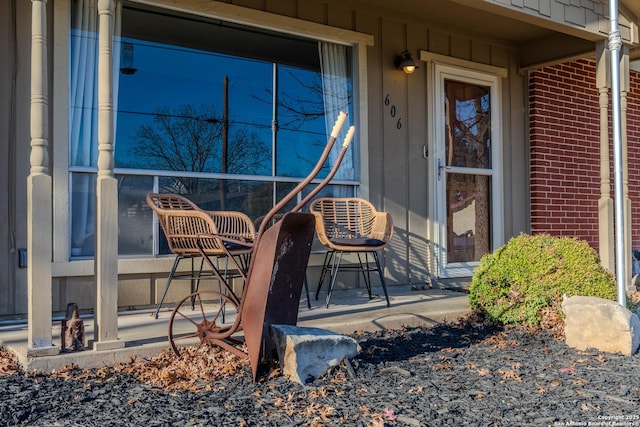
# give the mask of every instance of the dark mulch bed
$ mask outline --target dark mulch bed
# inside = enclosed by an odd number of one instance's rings
[[[361,342],[362,352],[352,363],[355,378],[344,365],[306,386],[287,381],[276,371],[257,384],[252,382],[249,366],[211,349],[202,360],[171,361],[168,353],[156,360],[138,361],[117,368],[88,371],[71,368],[51,375],[0,372],[0,417],[2,425],[91,426],[131,425],[144,426],[171,425],[192,426],[487,426],[606,425],[640,425],[640,354],[628,357],[591,351],[582,352],[569,348],[549,333],[502,328],[485,323],[458,322],[429,329],[410,329],[353,335]],[[196,376],[188,370],[200,372],[200,377]]]

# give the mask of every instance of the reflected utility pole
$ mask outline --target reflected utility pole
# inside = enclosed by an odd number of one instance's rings
[[[228,170],[228,137],[229,129],[228,106],[228,76],[225,76],[223,80],[223,104],[222,127],[222,142],[221,165],[221,173],[226,174]],[[219,184],[220,210],[225,210],[225,180],[220,178]]]

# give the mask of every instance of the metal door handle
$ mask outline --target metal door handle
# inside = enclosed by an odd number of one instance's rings
[[[438,180],[441,180],[442,170],[442,169],[449,170],[452,168],[443,164],[441,159],[439,159],[437,160],[438,172]]]

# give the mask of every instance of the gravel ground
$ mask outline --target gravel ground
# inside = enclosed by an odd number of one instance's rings
[[[248,364],[215,349],[195,349],[192,355],[177,361],[167,352],[153,359],[135,361],[119,367],[88,371],[72,367],[52,375],[17,372],[6,359],[0,373],[0,419],[2,425],[29,426],[381,426],[557,426],[561,425],[608,426],[640,426],[640,386],[638,382],[640,355],[629,357],[592,351],[578,351],[570,348],[547,332],[505,329],[484,323],[457,322],[428,329],[411,329],[353,334],[363,347],[360,355],[351,361],[354,377],[345,364],[305,386],[287,381],[275,368],[268,378],[253,384]]]

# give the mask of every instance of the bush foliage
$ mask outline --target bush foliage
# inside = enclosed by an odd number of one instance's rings
[[[571,295],[593,296],[612,300],[616,300],[616,288],[615,277],[601,266],[597,252],[584,241],[567,237],[555,237],[548,235],[532,235],[521,234],[494,252],[483,257],[473,276],[469,296],[470,306],[485,313],[490,320],[506,324],[530,326],[539,326],[544,316],[551,314],[562,317],[561,303],[564,294]]]

